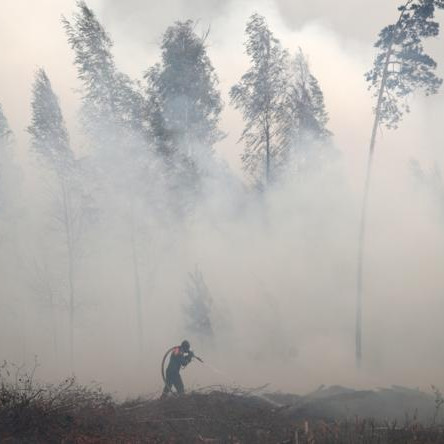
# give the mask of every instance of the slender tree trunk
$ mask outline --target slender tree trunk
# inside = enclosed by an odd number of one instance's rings
[[[68,272],[69,288],[69,321],[70,335],[69,339],[70,343],[70,357],[71,371],[74,372],[74,315],[75,307],[74,302],[75,304],[74,281],[73,275],[74,273],[73,266],[72,245],[69,248],[69,262],[68,266],[69,266]]]
[[[266,88],[266,103],[267,109],[265,119],[265,126],[266,148],[266,186],[268,187],[270,184],[271,152],[270,148],[270,114],[271,110],[270,99],[269,88]],[[267,35],[266,60],[267,68],[267,72],[269,71],[270,51],[270,33],[268,30]],[[269,76],[269,74],[266,75]]]
[[[55,301],[55,297],[47,267],[45,262],[39,267],[36,261],[35,263],[35,267],[37,278],[39,282],[43,287],[43,292],[46,297],[47,294],[49,304],[51,324],[52,336],[52,342],[54,355],[54,359],[58,362],[58,344],[57,327],[57,323]]]
[[[365,183],[360,222],[358,246],[357,281],[356,319],[355,345],[356,347],[355,353],[356,361],[356,366],[360,369],[362,360],[362,302],[363,280],[363,262],[366,228],[366,220],[368,200],[374,149],[376,140],[376,136],[379,120],[378,108],[375,117],[373,130],[370,144]]]
[[[376,143],[377,132],[381,116],[381,111],[387,80],[389,73],[389,66],[394,50],[397,35],[400,31],[399,27],[406,10],[413,0],[407,0],[395,25],[392,38],[386,54],[377,101],[369,148],[366,177],[365,182],[361,213],[358,243],[357,278],[356,280],[357,286],[356,314],[355,349],[356,366],[360,369],[362,362],[362,310],[363,288],[363,262],[365,245],[366,225],[368,201],[374,152]]]
[[[365,243],[367,213],[368,201],[374,152],[378,127],[380,122],[381,110],[388,74],[388,69],[391,56],[393,52],[393,39],[392,44],[389,46],[386,57],[378,96],[370,142],[364,191],[362,204],[358,243],[357,278],[356,320],[355,341],[355,356],[357,368],[360,368],[362,363],[362,306],[363,284],[363,263]]]
[[[75,307],[74,271],[74,256],[73,233],[71,209],[69,194],[66,188],[66,184],[62,178],[62,193],[64,217],[64,221],[68,256],[68,281],[69,303],[69,343],[70,363],[71,371],[74,372],[74,329]]]
[[[363,283],[363,261],[365,242],[367,209],[374,149],[375,150],[377,130],[380,122],[382,102],[386,86],[387,79],[389,74],[389,66],[391,57],[394,51],[394,47],[398,33],[402,31],[399,26],[402,22],[402,19],[409,6],[413,3],[413,0],[406,0],[406,1],[394,29],[392,39],[387,51],[381,81],[378,97],[370,144],[366,178],[365,183],[359,235],[357,274],[357,294],[356,317],[356,362],[358,369],[361,365],[362,361],[362,305]]]
[[[57,328],[57,324],[55,311],[55,307],[51,303],[51,319],[53,335],[53,338],[54,356],[57,362],[58,360],[58,345]]]
[[[47,290],[49,295],[49,299],[51,315],[52,334],[53,340],[54,356],[57,362],[58,360],[58,342],[57,331],[56,312],[54,302],[54,295],[48,278],[47,285]]]
[[[143,327],[142,304],[141,287],[140,282],[139,263],[137,253],[136,239],[135,230],[134,209],[134,205],[131,200],[131,238],[132,260],[133,264],[134,284],[135,298],[136,302],[137,328],[137,332],[139,349],[140,353],[143,353]]]
[[[270,154],[270,132],[268,123],[267,121],[266,130],[266,180],[267,188],[270,184],[270,167],[271,163]]]
[[[396,38],[399,31],[399,26],[406,10],[413,0],[407,0],[395,26],[391,42],[387,50],[387,54],[385,58],[378,95],[378,99],[376,103],[375,118],[373,122],[372,134],[371,134],[367,165],[367,171],[365,179],[364,192],[364,196],[362,201],[361,220],[359,228],[358,249],[358,260],[356,276],[356,329],[355,333],[356,349],[355,351],[356,365],[360,369],[362,362],[362,305],[363,283],[364,254],[367,216],[368,198],[370,190],[370,184],[373,160],[373,156],[376,144],[376,137],[381,117],[381,113],[382,103],[389,73],[389,68],[390,60],[393,54]]]

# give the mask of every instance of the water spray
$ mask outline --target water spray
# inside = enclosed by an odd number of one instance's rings
[[[202,361],[203,365],[215,373],[225,378],[230,384],[231,385],[238,386],[238,385],[235,380],[231,379],[228,375],[219,369],[209,364]],[[282,407],[282,405],[268,398],[260,393],[254,393],[252,390],[248,393],[252,396],[254,396],[266,401],[271,404],[277,407]],[[267,386],[268,384],[266,385],[261,387],[255,390],[261,390]]]
[[[203,365],[214,373],[226,379],[229,384],[234,386],[238,386],[235,380],[231,378],[224,372],[219,369],[208,363],[203,361],[203,359],[197,356],[193,352],[189,351],[192,355],[192,359],[196,359]],[[167,358],[171,353],[177,346],[174,346],[167,350],[162,360],[161,370],[162,378],[166,385],[165,367],[165,363]],[[257,397],[277,407],[281,407],[282,405],[268,398],[260,393],[253,393],[254,390],[249,392],[250,395]],[[255,390],[260,390],[266,387],[266,385]]]

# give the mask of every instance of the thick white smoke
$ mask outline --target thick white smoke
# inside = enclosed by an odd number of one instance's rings
[[[174,2],[179,7],[164,20],[166,27],[175,19],[204,17],[197,27],[203,31],[211,24],[209,53],[220,78],[225,107],[221,127],[229,136],[216,146],[216,162],[206,165],[211,174],[203,180],[203,193],[191,217],[176,216],[164,209],[169,194],[152,157],[151,176],[135,184],[148,189],[148,200],[133,199],[134,184],[114,178],[120,186],[95,190],[99,212],[82,237],[76,277],[78,300],[75,334],[75,371],[83,381],[97,380],[122,394],[155,391],[161,387],[160,364],[164,351],[187,336],[198,354],[221,372],[197,364],[187,370],[184,378],[187,386],[235,383],[252,386],[270,383],[273,388],[304,392],[321,384],[378,385],[394,383],[427,387],[440,382],[444,360],[441,344],[442,333],[444,234],[442,216],[429,192],[417,182],[409,167],[412,157],[428,168],[435,163],[443,167],[441,118],[444,107],[443,96],[413,99],[412,112],[396,132],[380,132],[370,199],[364,282],[364,366],[360,373],[354,367],[355,278],[359,213],[372,106],[363,77],[372,60],[371,41],[350,36],[306,13],[306,21],[289,26],[282,18],[283,4],[248,2],[240,13],[233,1],[222,7],[193,1],[194,9],[185,11],[184,2]],[[29,123],[30,84],[36,64],[46,66],[65,113],[78,159],[90,153],[75,117],[79,103],[71,88],[76,84],[71,54],[59,23],[60,13],[71,14],[72,2],[51,2],[28,10],[7,1],[7,9],[26,27],[32,14],[45,18],[41,26],[30,28],[47,50],[36,50],[30,39],[20,39],[6,52],[7,68],[0,73],[0,100],[18,140],[16,162],[22,167],[23,181],[15,222],[6,226],[0,239],[0,332],[1,358],[28,363],[38,354],[43,378],[61,377],[69,371],[68,312],[66,307],[62,234],[51,225],[53,182],[36,163],[23,130]],[[267,16],[276,36],[293,51],[302,46],[324,92],[337,154],[317,171],[298,176],[260,196],[244,183],[238,157],[243,145],[236,143],[243,127],[240,115],[230,108],[227,92],[248,66],[242,45],[245,20],[254,9]],[[158,58],[157,42],[163,29],[156,29],[156,14],[146,10],[146,2],[134,2],[132,11],[142,11],[154,25],[144,41],[135,40],[142,32],[125,33],[136,18],[131,11],[119,25],[114,17],[126,10],[119,2],[91,2],[115,39],[117,64],[136,77]],[[198,265],[213,299],[211,317],[215,337],[207,342],[188,333],[184,316],[187,277]],[[143,348],[139,349],[132,241],[136,251],[142,296]],[[52,313],[48,302],[49,293],[58,301]],[[0,25],[0,36],[16,32]],[[118,174],[120,161],[114,159],[112,169]],[[47,20],[51,33],[42,30]],[[375,33],[386,21],[375,24]],[[87,184],[94,188],[96,177]],[[20,64],[13,63],[20,53]]]

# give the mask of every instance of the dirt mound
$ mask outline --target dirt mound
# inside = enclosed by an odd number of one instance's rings
[[[340,386],[322,387],[306,396],[273,393],[265,395],[273,401],[291,406],[288,413],[292,415],[331,420],[341,420],[358,417],[363,418],[373,418],[379,422],[394,421],[401,423],[412,421],[417,421],[423,423],[435,423],[444,419],[440,408],[437,412],[436,404],[439,400],[440,394],[431,395],[415,389],[397,386],[375,390],[356,390]]]

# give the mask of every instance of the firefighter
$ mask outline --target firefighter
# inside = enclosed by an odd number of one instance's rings
[[[172,349],[168,366],[166,370],[165,379],[165,386],[162,395],[163,399],[171,390],[173,385],[179,395],[184,394],[184,387],[182,379],[180,375],[180,369],[186,367],[190,363],[194,356],[194,353],[190,349],[190,343],[185,339],[180,346],[177,346]]]

